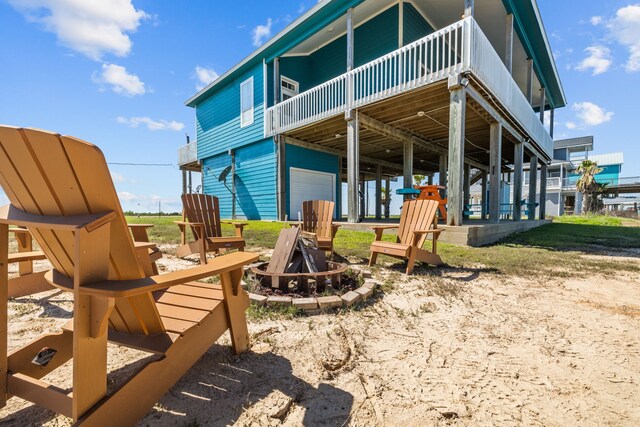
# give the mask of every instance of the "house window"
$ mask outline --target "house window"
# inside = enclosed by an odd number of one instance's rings
[[[299,83],[293,80],[283,76],[281,76],[281,101],[284,101],[293,97],[299,94]]]
[[[241,127],[247,126],[252,124],[254,120],[254,107],[253,84],[253,76],[242,83],[240,87],[241,97]]]

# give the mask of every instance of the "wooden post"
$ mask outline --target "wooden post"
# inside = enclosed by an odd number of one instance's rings
[[[464,13],[463,18],[469,17],[473,17],[474,15],[474,0],[465,0]]]
[[[529,181],[528,220],[535,220],[536,207],[535,207],[537,191],[537,175],[538,157],[533,154],[530,158]]]
[[[348,222],[353,223],[359,222],[358,208],[359,202],[358,188],[359,176],[359,132],[358,113],[357,110],[353,112],[351,119],[347,121],[347,176],[348,198],[347,202],[348,208]]]
[[[433,185],[433,174],[431,174],[427,176],[427,184],[429,185]]]
[[[390,179],[388,176],[386,179],[385,186],[385,190],[386,192],[385,197],[385,201],[384,214],[387,219],[390,217],[390,199],[391,195],[390,184]]]
[[[187,192],[187,172],[186,170],[182,170],[182,194],[186,194]]]
[[[344,156],[338,156],[338,170],[337,179],[338,183],[337,187],[336,210],[335,214],[337,220],[341,220],[342,216],[342,199],[343,195],[342,188],[342,182],[343,174],[342,176],[343,166],[343,162]]]
[[[375,219],[380,220],[382,216],[382,187],[381,166],[378,164],[376,167],[375,193]]]
[[[552,139],[553,139],[554,135],[554,121],[555,123],[554,114],[555,110],[554,108],[550,108],[550,115],[549,132]]]
[[[514,221],[520,221],[522,217],[522,208],[521,204],[523,185],[523,167],[524,145],[521,141],[514,144],[514,172],[513,183],[514,187],[513,192],[513,217]]]
[[[463,189],[463,198],[464,196],[463,205],[463,211],[466,210],[470,202],[470,198],[471,194],[470,195],[471,166],[467,163],[465,163],[464,166]],[[463,215],[465,219],[468,219],[468,215]]]
[[[539,216],[540,221],[546,219],[546,198],[547,180],[548,168],[547,163],[543,161],[541,164],[540,181]]]
[[[488,212],[487,197],[487,192],[488,188],[487,187],[488,175],[487,171],[481,171],[482,176],[481,181],[481,219],[486,221]]]
[[[539,110],[541,124],[544,124],[544,118],[546,99],[546,91],[544,87],[542,87],[540,91],[541,91],[540,111]]]
[[[490,184],[489,189],[490,193],[489,198],[489,218],[492,223],[499,223],[500,219],[500,193],[502,161],[502,155],[501,151],[502,147],[502,125],[498,122],[490,124],[490,167],[489,171],[490,175]]]
[[[398,48],[402,48],[403,46],[404,32],[404,9],[403,0],[398,0],[398,5],[399,9],[398,18],[399,18],[398,23]]]
[[[533,59],[528,58],[530,59],[527,59],[527,71],[526,92],[526,96],[529,103],[531,106],[533,103]]]
[[[412,142],[406,141],[403,144],[403,188],[413,188],[413,157],[414,147]],[[404,198],[406,201],[412,197],[409,195],[405,195]]]
[[[462,225],[463,221],[463,182],[465,127],[466,103],[466,91],[464,87],[460,86],[453,86],[450,91],[449,143],[448,161],[449,185],[447,208],[447,225],[454,226]]]
[[[506,36],[505,57],[504,59],[505,65],[510,74],[512,74],[513,52],[514,26],[514,18],[513,14],[507,14],[506,19]]]
[[[346,15],[346,25],[347,47],[347,61],[346,68],[347,72],[351,71],[354,66],[354,37],[353,14],[353,8],[348,8]]]
[[[286,193],[287,189],[286,174],[286,140],[284,137],[276,135],[274,138],[276,142],[277,158],[277,189],[278,193],[277,198],[278,218],[281,222],[285,220],[287,210],[286,203]]]
[[[359,200],[360,206],[359,208],[360,220],[366,217],[367,213],[367,209],[366,196],[367,195],[366,188],[366,179],[364,174],[363,173],[360,183],[360,195]]]
[[[9,235],[8,224],[0,224],[0,407],[4,407],[7,400],[7,379],[8,361],[7,357],[8,345],[8,254]]]
[[[442,198],[446,198],[447,190],[447,157],[444,155],[440,155],[439,160],[439,185],[445,188],[440,190]]]

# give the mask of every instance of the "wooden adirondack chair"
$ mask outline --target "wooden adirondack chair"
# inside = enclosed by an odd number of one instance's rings
[[[201,264],[206,264],[206,252],[212,252],[217,253],[221,250],[236,249],[243,252],[245,245],[245,241],[242,235],[246,223],[226,221],[220,221],[220,214],[218,198],[214,196],[202,194],[183,194],[182,198],[185,221],[176,221],[181,231],[181,245],[177,250],[177,257],[184,257],[199,252]],[[223,237],[221,231],[221,223],[233,224],[235,228],[235,236]],[[191,228],[195,241],[187,243],[186,238],[186,226]]]
[[[402,211],[399,225],[379,226],[373,227],[376,234],[376,239],[372,244],[370,248],[371,253],[369,266],[375,265],[378,253],[398,258],[407,258],[407,265],[406,274],[411,274],[416,260],[435,265],[444,264],[437,254],[437,240],[442,230],[437,228],[438,219],[436,214],[439,204],[437,200],[410,200],[403,203]],[[396,242],[381,241],[384,229],[393,229],[398,227]],[[421,249],[428,234],[433,234],[432,248],[431,252]]]
[[[103,155],[97,147],[77,139],[37,130],[0,127],[0,183],[12,204],[0,208],[0,391],[0,408],[12,396],[17,396],[72,418],[77,424],[96,425],[134,425],[226,330],[230,330],[233,349],[237,354],[248,347],[248,333],[244,311],[248,306],[248,295],[239,287],[244,265],[258,259],[252,253],[236,253],[216,258],[206,265],[161,275],[153,275],[147,247],[136,249],[130,235]],[[60,333],[45,335],[26,345],[7,354],[7,288],[8,224],[27,227],[54,267],[44,276],[52,286],[74,293],[74,318]],[[107,340],[158,355],[147,360],[125,383],[108,391],[107,370]],[[72,358],[72,392],[44,382],[41,378]],[[220,286],[192,281],[220,274]]]
[[[302,221],[299,225],[303,231],[317,234],[318,249],[327,251],[333,254],[333,240],[340,226],[341,225],[333,224],[334,205],[334,201],[316,200],[303,201]]]

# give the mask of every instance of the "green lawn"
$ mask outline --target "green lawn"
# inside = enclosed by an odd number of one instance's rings
[[[482,271],[491,271],[501,274],[546,279],[552,277],[594,273],[613,274],[621,271],[630,272],[639,272],[638,263],[623,263],[612,260],[583,258],[584,254],[600,254],[619,249],[640,248],[640,222],[605,216],[588,217],[560,217],[552,223],[526,232],[514,235],[499,243],[481,248],[470,248],[441,243],[438,251],[448,265],[472,275]],[[373,239],[373,233],[340,229],[336,237],[335,248],[338,257],[363,262],[369,257],[369,246]],[[244,229],[249,251],[253,248],[273,248],[283,224],[275,222],[249,221],[249,225]],[[178,226],[172,223],[180,217],[126,217],[130,223],[150,223],[155,225],[149,232],[151,241],[174,244],[179,242]],[[425,267],[416,269],[417,273],[437,275],[438,269]],[[232,235],[234,231],[232,226],[223,224],[223,234]],[[393,268],[402,271],[402,264],[398,262]],[[393,240],[393,235],[384,235],[385,240]],[[392,258],[380,257],[381,261],[392,261]]]

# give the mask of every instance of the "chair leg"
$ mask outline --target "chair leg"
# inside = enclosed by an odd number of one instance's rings
[[[416,256],[417,248],[411,246],[408,258],[407,265],[406,273],[407,275],[412,274],[414,267],[416,259]]]
[[[368,265],[370,267],[376,264],[377,256],[378,255],[377,252],[373,251],[372,250],[370,257]]]
[[[249,345],[249,336],[246,318],[245,311],[249,304],[248,297],[245,291],[241,288],[240,283],[244,273],[243,269],[239,268],[230,272],[226,272],[220,275],[224,298],[224,301],[233,350],[235,354],[239,354],[247,349]]]

